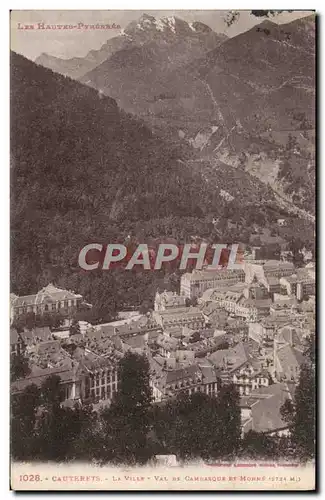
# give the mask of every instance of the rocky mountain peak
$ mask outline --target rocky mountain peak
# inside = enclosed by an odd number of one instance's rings
[[[131,36],[138,35],[142,36],[147,33],[150,34],[158,34],[172,36],[170,35],[183,36],[192,36],[196,34],[207,33],[212,32],[212,29],[203,23],[199,22],[195,22],[189,23],[175,16],[167,16],[159,18],[146,14],[143,14],[137,21],[133,21],[128,25],[124,31],[124,34]]]

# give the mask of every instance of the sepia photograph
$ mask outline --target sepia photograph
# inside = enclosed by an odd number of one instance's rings
[[[317,12],[309,10],[11,10],[10,17],[10,488],[15,491],[256,491],[316,491],[316,343],[316,80]]]

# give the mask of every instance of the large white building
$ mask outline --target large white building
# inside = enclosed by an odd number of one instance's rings
[[[168,309],[164,311],[154,311],[153,316],[158,324],[164,329],[168,329],[174,327],[186,327],[194,329],[204,328],[205,324],[205,319],[203,314],[199,308],[193,307],[186,307],[182,308]]]
[[[254,279],[263,284],[268,288],[269,284],[270,278],[275,278],[279,279],[283,277],[292,275],[295,271],[294,264],[290,262],[286,262],[278,260],[266,260],[262,261],[246,261],[244,265],[246,276],[246,282],[251,283]]]
[[[186,273],[181,276],[180,292],[181,296],[185,296],[189,298],[194,298],[201,297],[204,291],[210,288],[218,289],[233,285],[239,282],[245,282],[245,273],[243,269],[221,269],[213,271],[203,270],[195,270],[191,273]]]
[[[28,313],[33,313],[41,315],[45,313],[53,313],[58,312],[63,314],[67,314],[74,309],[78,309],[83,301],[82,295],[66,290],[57,288],[52,284],[50,283],[34,295],[20,296],[13,294],[10,295],[11,314],[11,321],[18,317]]]

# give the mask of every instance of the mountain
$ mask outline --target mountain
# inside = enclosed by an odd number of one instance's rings
[[[248,241],[253,230],[274,224],[281,213],[271,190],[256,178],[243,171],[236,172],[220,162],[215,163],[213,172],[209,172],[209,164],[201,166],[192,155],[191,148],[164,141],[150,131],[145,124],[121,110],[112,98],[69,78],[37,65],[12,52],[11,61],[11,223],[12,291],[21,295],[34,292],[50,281],[72,289],[77,289],[93,304],[108,309],[134,305],[150,297],[160,275],[150,272],[135,276],[131,272],[103,273],[86,273],[80,270],[77,261],[81,248],[91,242],[106,243],[123,242],[130,235],[143,243],[149,237],[158,238],[175,237],[179,243],[188,242],[194,235],[211,241]]]
[[[315,117],[315,16],[309,16],[284,25],[278,25],[269,21],[265,21],[246,32],[225,41],[217,47],[201,56],[191,50],[191,60],[186,64],[188,41],[183,37],[165,51],[165,45],[156,44],[156,22],[154,18],[147,20],[143,36],[144,44],[118,51],[100,65],[82,77],[81,81],[105,94],[113,97],[122,108],[140,117],[155,131],[170,140],[178,138],[194,149],[195,155],[215,165],[215,159],[232,167],[240,167],[273,188],[275,193],[288,208],[292,204],[298,206],[292,210],[306,218],[301,210],[307,211],[307,219],[312,221],[315,213],[314,193],[315,189],[315,143],[314,139]],[[166,28],[165,37],[173,37],[172,24]],[[189,30],[186,24],[177,26],[177,30]],[[180,65],[180,53],[185,55]]]
[[[296,204],[298,208],[309,212],[308,219],[312,220],[315,213],[315,57],[315,16],[309,16],[284,25],[277,25],[268,21],[256,26],[247,32],[229,40],[190,67],[194,74],[204,82],[210,93],[215,112],[213,125],[219,125],[217,131],[210,136],[204,148],[204,152],[220,159],[228,164],[240,166],[273,187],[276,194],[284,198],[287,204]]]
[[[188,55],[188,40],[182,37],[166,51],[165,46],[157,44],[151,33],[156,33],[155,20],[148,20],[149,29],[144,32],[145,43],[139,46],[122,49],[82,77],[81,81],[114,98],[122,108],[139,115],[154,129],[165,128],[189,141],[194,140],[197,133],[206,127],[217,127],[216,143],[228,138],[230,132],[244,130],[250,133],[262,132],[270,128],[280,130],[300,125],[299,117],[304,114],[303,120],[311,121],[314,117],[314,65],[315,59],[314,18],[306,18],[281,26],[267,21],[236,37],[226,40],[216,48],[201,56],[191,48]],[[169,25],[167,33],[172,33]],[[192,60],[187,64],[186,59]]]
[[[179,63],[185,62],[189,61],[191,57],[199,57],[205,52],[214,48],[226,39],[226,35],[220,35],[214,32],[206,25],[200,22],[189,23],[176,17],[165,17],[158,19],[152,16],[144,14],[138,21],[133,21],[117,36],[110,39],[98,50],[92,50],[83,58],[62,59],[43,53],[34,61],[38,64],[69,77],[77,79],[89,72],[111,57],[117,51],[141,46],[149,42],[155,41],[156,44],[163,45],[166,56],[168,51],[175,52],[179,43],[178,55]]]
[[[43,66],[63,75],[68,76],[74,79],[77,79],[100,64],[108,58],[115,52],[129,46],[133,46],[135,42],[128,37],[121,34],[108,40],[99,50],[92,50],[84,57],[78,57],[66,59],[59,58],[45,53],[42,53],[35,61],[36,64]]]
[[[270,128],[280,130],[295,126],[294,112],[304,112],[309,120],[314,119],[315,57],[315,18],[307,17],[285,25],[280,25],[267,21],[227,41],[190,68],[208,84],[223,116],[225,124],[228,128],[235,125],[239,120],[244,128],[250,130],[260,129],[266,130]]]

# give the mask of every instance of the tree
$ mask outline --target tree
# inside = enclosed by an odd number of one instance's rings
[[[218,396],[218,402],[220,414],[220,420],[222,423],[220,430],[219,440],[220,446],[219,451],[221,456],[235,455],[239,449],[241,437],[241,413],[239,403],[240,398],[238,390],[232,383],[221,387]]]
[[[191,336],[189,339],[189,343],[193,343],[198,342],[203,339],[202,338],[201,335],[199,331],[195,331]]]
[[[30,384],[25,388],[21,394],[14,394],[11,399],[11,452],[14,459],[21,460],[28,460],[32,459],[34,455],[36,414],[40,401],[40,392],[38,387],[34,384]]]
[[[69,330],[69,336],[77,335],[81,333],[80,331],[80,327],[79,322],[75,319],[74,319],[71,324]]]
[[[292,439],[296,447],[298,456],[303,459],[314,458],[315,448],[315,380],[313,367],[307,364],[302,366],[300,374],[299,383],[296,391],[295,400],[295,413],[293,421]]]
[[[310,361],[301,366],[299,381],[296,391],[294,404],[291,400],[286,400],[280,411],[283,418],[289,425],[291,429],[291,441],[294,452],[300,460],[305,460],[313,458],[315,453],[315,440],[316,436],[315,421],[316,412],[315,403],[315,367]]]
[[[28,360],[22,353],[18,353],[20,354],[14,354],[11,356],[10,365],[10,376],[11,382],[13,382],[18,379],[27,377],[30,372],[30,370]]]
[[[75,460],[81,461],[81,460],[89,462],[89,461],[94,460],[101,462],[104,456],[109,454],[105,447],[106,441],[101,417],[97,412],[93,411],[92,405],[86,405],[76,410],[78,419],[77,422],[79,429],[78,435],[72,441],[68,451],[68,456]]]
[[[218,446],[217,440],[220,424],[217,399],[200,392],[196,392],[191,395],[184,391],[179,393],[175,399],[167,401],[164,406],[156,408],[154,415],[155,419],[154,426],[155,433],[165,453],[175,453],[181,460],[188,461],[198,457],[208,459],[214,456]]]
[[[61,384],[61,378],[57,375],[50,375],[43,383],[41,386],[41,391],[42,401],[45,405],[50,406],[59,405],[63,399],[63,394]]]
[[[59,461],[74,459],[80,457],[82,453],[80,448],[77,444],[80,439],[81,432],[85,431],[87,434],[91,421],[92,408],[87,406],[83,407],[77,402],[72,409],[61,406],[64,397],[61,385],[61,380],[59,376],[53,375],[45,380],[40,389],[41,398],[40,399],[41,406],[34,447],[35,451],[35,459]],[[89,448],[87,455],[83,452],[83,458],[88,460],[92,458],[92,452]]]
[[[151,458],[152,454],[150,442],[148,435],[152,427],[151,400],[152,400],[151,391],[149,384],[149,364],[146,356],[128,352],[120,362],[118,372],[118,377],[119,381],[118,390],[109,409],[103,412],[102,416],[106,430],[106,444],[107,456],[102,458],[106,461],[110,459],[117,463],[140,464],[144,464]]]
[[[14,319],[12,326],[12,327],[17,329],[17,331],[22,332],[26,327],[28,330],[32,330],[36,325],[36,316],[34,312],[29,312],[24,314],[23,314],[18,317]]]
[[[277,14],[279,14],[283,12],[292,12],[292,10],[252,10],[251,12],[253,16],[258,17],[269,17],[269,15],[273,16]]]
[[[252,458],[256,458],[277,457],[277,440],[274,438],[266,434],[250,430],[244,437],[242,441],[242,452],[245,457]]]
[[[316,335],[312,334],[307,337],[306,341],[306,345],[304,353],[307,358],[310,362],[312,367],[315,367],[316,357],[316,353],[315,336]]]
[[[159,441],[166,453],[174,453],[185,461],[200,457],[204,459],[225,458],[233,456],[239,450],[241,431],[240,411],[238,394],[233,386],[224,386],[220,391],[217,397],[207,395],[199,391],[190,395],[186,392],[180,392],[175,399],[167,401],[164,406],[155,409],[154,431]]]
[[[293,259],[293,263],[294,263],[296,267],[301,267],[304,263],[304,257],[302,251],[301,251],[304,247],[304,242],[299,239],[301,238],[291,238],[290,243],[289,241],[288,250],[292,251]]]
[[[198,302],[196,297],[190,298],[187,297],[185,300],[185,303],[186,307],[197,306]]]

